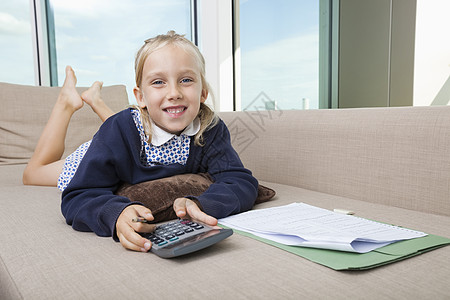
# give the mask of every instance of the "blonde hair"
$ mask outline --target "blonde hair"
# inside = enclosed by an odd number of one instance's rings
[[[146,40],[143,46],[137,52],[135,60],[135,76],[136,86],[140,89],[142,82],[144,64],[149,55],[155,51],[160,49],[168,45],[175,45],[190,53],[195,60],[199,68],[202,86],[204,90],[213,96],[210,86],[206,80],[205,73],[205,61],[203,56],[196,46],[182,35],[175,33],[175,31],[170,31],[166,34],[162,34]],[[199,111],[197,115],[200,121],[200,130],[194,137],[195,144],[199,146],[203,146],[203,133],[208,129],[215,126],[218,122],[218,118],[212,109],[204,103],[201,103]],[[151,122],[147,108],[142,108],[138,106],[132,106],[140,111],[145,134],[151,139]]]

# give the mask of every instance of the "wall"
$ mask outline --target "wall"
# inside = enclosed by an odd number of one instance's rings
[[[339,108],[362,107],[405,106],[413,104],[414,40],[416,4],[416,0],[340,0],[339,55]]]

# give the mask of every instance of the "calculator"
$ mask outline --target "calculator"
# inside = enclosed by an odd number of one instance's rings
[[[201,223],[185,219],[180,219],[162,223],[157,225],[154,232],[140,234],[152,242],[151,252],[163,258],[171,258],[191,253],[208,247],[232,235],[232,229],[217,229]]]

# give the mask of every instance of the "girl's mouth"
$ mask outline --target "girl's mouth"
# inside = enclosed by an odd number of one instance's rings
[[[186,107],[184,106],[179,106],[175,107],[171,107],[163,109],[166,112],[170,115],[176,117],[181,115],[186,109]]]

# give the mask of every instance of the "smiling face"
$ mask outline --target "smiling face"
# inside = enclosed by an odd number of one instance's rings
[[[199,66],[196,61],[190,53],[179,46],[169,44],[151,53],[144,62],[141,84],[133,90],[138,104],[142,108],[147,108],[151,120],[159,127],[170,133],[179,134],[194,120],[198,113],[200,108],[200,103],[204,103],[208,95],[207,89],[203,88]]]

